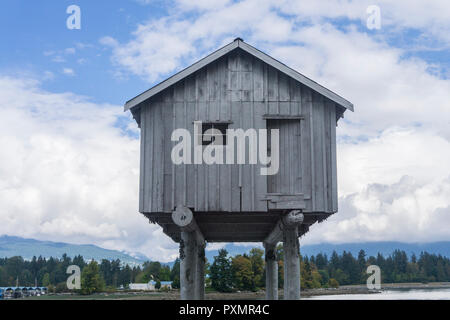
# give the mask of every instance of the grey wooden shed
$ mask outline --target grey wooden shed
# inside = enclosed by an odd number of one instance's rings
[[[127,102],[124,109],[131,111],[141,130],[141,150],[139,211],[163,229],[164,233],[180,244],[182,298],[203,298],[203,270],[204,242],[264,242],[266,249],[267,299],[277,299],[274,254],[275,245],[280,241],[284,242],[286,259],[291,259],[291,265],[285,261],[286,278],[299,277],[298,254],[298,237],[307,232],[310,225],[324,220],[338,211],[336,156],[336,125],[347,109],[353,111],[352,103],[246,43],[239,38]],[[174,164],[170,155],[176,143],[170,139],[173,131],[182,127],[194,135],[194,124],[200,120],[206,128],[214,128],[226,134],[226,129],[279,129],[279,169],[276,175],[260,175],[261,164]],[[285,298],[296,299],[300,294],[300,287],[288,281],[285,285]],[[196,274],[191,278],[187,273]]]

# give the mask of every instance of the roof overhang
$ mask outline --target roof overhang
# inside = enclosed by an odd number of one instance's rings
[[[335,93],[289,67],[259,50],[244,42],[242,39],[239,38],[231,43],[221,48],[190,66],[169,78],[130,100],[124,105],[124,111],[127,111],[137,106],[141,103],[199,70],[237,48],[239,48],[261,60],[271,66],[282,72],[306,86],[328,98],[344,108],[354,112],[354,107],[352,103]]]

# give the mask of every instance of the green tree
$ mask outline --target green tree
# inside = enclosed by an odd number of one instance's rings
[[[341,282],[338,278],[339,283],[344,284],[355,284],[360,283],[361,279],[361,277],[360,268],[357,260],[352,256],[351,252],[348,252],[344,251],[342,255],[341,264],[341,269],[346,275],[347,276],[345,282]]]
[[[85,295],[89,295],[94,293],[103,291],[105,285],[104,280],[100,272],[99,264],[93,260],[83,269],[81,277],[81,293]]]
[[[302,288],[317,288],[321,287],[322,276],[321,275],[318,271],[314,263],[309,260],[308,257],[301,257],[300,263],[301,285]]]
[[[311,282],[312,288],[320,288],[322,285],[322,276],[320,272],[315,268],[314,267],[311,271],[311,277],[312,281]]]
[[[220,292],[232,292],[232,285],[233,279],[232,275],[231,262],[228,256],[228,252],[224,249],[220,249],[217,256],[214,257],[214,261],[210,268],[210,272],[211,284],[212,288]]]
[[[50,277],[49,273],[45,273],[42,280],[42,285],[45,287],[47,287],[52,284],[50,282]]]
[[[144,265],[142,281],[146,283],[150,281],[151,280],[161,280],[161,271],[162,267],[160,263],[158,262],[145,262]]]
[[[367,278],[366,271],[367,266],[366,261],[366,254],[364,250],[360,250],[358,254],[358,256],[357,260],[358,260],[360,279],[361,283],[363,283],[366,279]]]
[[[169,266],[163,266],[160,270],[159,276],[159,280],[162,281],[170,281],[171,279],[171,271]]]
[[[119,276],[119,285],[123,285],[124,287],[130,283],[131,281],[132,283],[132,270],[128,264],[120,271]]]
[[[252,270],[254,278],[255,286],[255,290],[259,287],[263,287],[265,285],[264,272],[264,261],[263,257],[264,255],[264,251],[258,248],[255,248],[251,249],[249,254],[249,258],[251,262]]]
[[[334,277],[336,281],[340,284],[350,284],[349,278],[347,274],[341,269],[337,269],[334,273]]]
[[[179,288],[180,288],[180,260],[177,258],[175,261],[174,265],[172,267],[170,274],[170,279],[172,282],[172,288],[176,289]]]
[[[23,286],[30,286],[34,285],[34,279],[32,274],[29,270],[25,269],[21,272],[20,278],[19,276],[20,284]]]
[[[322,270],[326,268],[328,264],[328,259],[326,254],[319,253],[316,257],[315,262],[316,265],[319,270]]]
[[[339,284],[337,280],[333,278],[332,277],[329,281],[328,286],[332,288],[338,288],[339,286]]]
[[[8,280],[8,276],[6,271],[5,268],[0,265],[0,286],[7,286],[8,282],[9,282]]]
[[[19,257],[15,256],[17,257],[12,257],[8,259],[5,265],[6,270],[9,275],[15,280],[18,276],[19,277],[22,272],[24,268],[24,261],[22,257]]]
[[[234,287],[243,290],[255,291],[256,289],[254,274],[252,268],[252,263],[248,256],[244,255],[238,255],[232,258],[232,262],[233,282]]]
[[[327,287],[330,279],[329,275],[327,270],[320,269],[322,270],[318,270],[319,273],[321,277],[321,286],[323,287]]]

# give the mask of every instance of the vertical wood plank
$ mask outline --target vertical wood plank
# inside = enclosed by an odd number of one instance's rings
[[[241,170],[242,178],[241,176],[242,194],[242,211],[251,211],[252,209],[253,198],[252,195],[252,183],[251,179],[253,166],[249,162],[249,142],[246,142],[246,159],[245,164],[241,166]],[[253,121],[252,108],[252,104],[248,102],[242,102],[242,111],[241,109],[242,116],[241,127],[245,130],[251,128]]]
[[[291,111],[290,112],[291,104],[290,102],[280,102],[278,103],[279,107],[279,110],[277,114],[284,115],[290,115]]]
[[[146,136],[148,128],[147,119],[146,114],[150,106],[145,106],[140,109],[141,124],[140,149],[140,173],[139,196],[139,210],[141,213],[145,212],[145,208],[146,186],[145,174],[146,170],[146,162],[147,158],[145,158],[147,145],[146,144]]]
[[[253,86],[252,73],[253,72],[240,72],[241,82],[241,97],[242,101],[247,102],[252,101],[253,97],[252,84]]]
[[[159,105],[161,102],[156,102],[153,107],[148,109],[146,122],[150,125],[146,128],[150,129],[146,138],[147,139],[146,144],[147,145],[146,150],[146,155],[145,157],[149,163],[146,163],[146,190],[145,189],[146,195],[146,203],[145,212],[152,212],[152,196],[154,191],[153,188],[154,184],[153,182],[154,154],[155,150],[154,141],[155,132],[154,123],[155,119],[154,114],[155,106]]]
[[[196,197],[197,193],[196,176],[196,165],[192,164],[186,166],[187,174],[186,184],[187,186],[187,198],[186,203],[189,208],[196,208]],[[190,133],[193,140],[194,138],[194,128],[193,123],[196,119],[195,111],[196,111],[196,102],[186,102],[186,127]],[[193,159],[194,152],[194,148],[193,141],[191,141],[191,154]]]
[[[229,82],[228,61],[226,57],[218,61],[219,67],[219,71],[220,95],[219,105],[220,111],[220,121],[230,121],[231,119],[230,93],[229,88]]]
[[[200,102],[205,102],[209,100],[209,93],[207,89],[207,72],[205,68],[202,69],[196,72],[196,82],[197,96],[197,100]]]
[[[279,82],[279,101],[287,102],[290,101],[290,85],[288,76],[280,72],[278,72]]]
[[[258,161],[258,165],[254,165],[254,194],[253,196],[255,205],[254,210],[263,212],[267,211],[267,202],[260,200],[267,194],[267,176],[261,176],[261,165]],[[254,101],[254,112],[253,116],[254,122],[254,128],[258,130],[261,129],[266,129],[266,121],[262,118],[266,111],[264,102],[258,102]]]
[[[299,82],[291,78],[289,78],[290,94],[290,101],[295,102],[300,102],[301,100],[301,86]]]
[[[258,102],[260,102],[264,101],[264,72],[263,63],[260,59],[254,58],[253,61],[253,101]]]
[[[239,165],[230,165],[231,177],[231,210],[234,212],[240,212],[240,204],[239,171]],[[229,127],[234,129],[241,128],[241,102],[231,102],[232,115],[232,119],[233,123]],[[233,158],[234,163],[237,163],[236,150],[237,150],[235,146],[234,160]]]
[[[196,72],[195,74],[188,76],[184,81],[184,97],[185,101],[190,102],[195,102],[196,100]]]
[[[324,197],[324,180],[325,180],[323,168],[323,161],[324,156],[323,151],[323,105],[322,96],[321,96],[315,92],[313,94],[313,124],[314,148],[313,148],[316,161],[315,164],[315,173],[316,177],[314,187],[316,203],[316,210],[321,211],[325,210],[324,205],[325,200]]]
[[[279,101],[278,90],[278,71],[274,68],[270,66],[267,66],[268,78],[267,83],[268,97],[268,101],[272,101],[277,102]]]
[[[330,130],[331,134],[330,138],[331,142],[330,144],[331,152],[331,170],[332,184],[331,188],[332,200],[332,212],[334,213],[338,211],[338,202],[337,179],[337,167],[336,144],[336,107],[332,103],[330,113]]]
[[[173,191],[172,178],[172,166],[171,155],[172,147],[174,143],[171,141],[171,137],[173,130],[173,104],[169,104],[162,109],[163,116],[164,130],[164,166],[163,170],[164,176],[164,184],[163,207],[163,212],[170,212],[173,210],[172,203],[172,195]]]
[[[315,205],[314,192],[312,192],[314,184],[314,163],[313,144],[314,142],[312,132],[313,132],[312,111],[312,101],[311,90],[305,86],[301,86],[302,104],[302,113],[306,119],[302,123],[301,131],[302,145],[302,163],[303,191],[306,199],[307,211],[314,211]]]
[[[207,83],[209,94],[208,100],[211,101],[218,101],[220,97],[219,75],[218,70],[218,62],[214,62],[207,66],[207,74],[208,83]]]
[[[165,136],[165,123],[164,119],[163,108],[172,108],[172,102],[163,105],[160,109],[158,114],[158,118],[160,122],[159,126],[160,144],[159,153],[160,151],[159,160],[159,168],[158,177],[160,185],[159,188],[157,201],[158,205],[158,212],[164,212],[164,193],[165,187],[164,183],[165,163],[165,159],[166,155],[165,150],[165,144],[168,139],[170,143],[170,137],[167,139]]]
[[[184,169],[185,165],[175,165],[175,171],[174,169],[175,179],[175,192],[174,196],[175,202],[175,207],[179,205],[186,205],[185,198],[186,200],[186,190]],[[185,102],[176,102],[173,104],[175,120],[174,121],[174,128],[177,129],[181,128],[185,128]]]
[[[173,93],[174,91],[173,101],[178,102],[183,102],[185,98],[185,89],[184,87],[185,81],[179,81],[179,82],[173,85]]]
[[[332,212],[332,200],[331,189],[332,185],[331,170],[331,146],[330,117],[331,109],[330,104],[328,99],[324,99],[324,132],[325,140],[324,138],[325,157],[325,161],[324,170],[326,173],[326,177],[325,181],[326,185],[326,204],[325,206],[326,212]]]

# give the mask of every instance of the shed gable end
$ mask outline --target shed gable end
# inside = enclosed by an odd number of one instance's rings
[[[145,101],[176,83],[224,56],[229,53],[237,49],[242,50],[254,57],[258,58],[267,64],[296,80],[302,84],[323,95],[334,102],[345,110],[346,109],[353,111],[353,104],[347,100],[294,70],[275,59],[249,45],[239,38],[238,39],[216,51],[185,69],[146,91],[134,98],[128,101],[125,105],[125,111],[135,108]]]
[[[140,108],[149,107],[156,102],[185,102],[193,106],[195,102],[200,102],[200,109],[195,115],[203,114],[201,117],[197,115],[196,120],[211,121],[227,121],[231,120],[230,102],[258,102],[265,103],[266,110],[265,114],[287,116],[301,116],[301,110],[302,92],[315,91],[304,85],[298,81],[254,56],[239,48],[237,48],[155,95],[131,110],[136,120],[140,126]],[[343,114],[346,109],[324,96],[323,99],[329,102],[329,106],[335,106],[336,122]],[[209,102],[205,107],[201,104],[205,102]],[[206,115],[202,112],[204,107]]]

